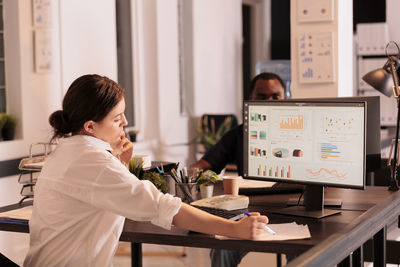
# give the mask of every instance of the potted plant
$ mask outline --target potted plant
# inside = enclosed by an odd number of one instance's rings
[[[206,171],[200,170],[197,175],[195,174],[196,177],[196,181],[200,188],[200,192],[201,198],[205,198],[212,197],[213,193],[214,185],[216,182],[218,178],[217,174],[213,171],[209,170]]]
[[[5,115],[7,114],[3,113],[0,113],[0,141],[2,138],[2,131],[3,127],[6,122],[6,118]]]
[[[208,116],[204,116],[204,117],[199,123],[195,129],[197,135],[189,144],[201,144],[206,152],[207,151],[218,142],[223,135],[231,129],[232,121],[232,117],[226,117],[221,125],[216,129],[215,125],[215,121],[212,117],[210,120],[210,125],[209,122]]]
[[[129,130],[128,133],[129,137],[131,142],[136,142],[136,137],[138,133],[138,131],[136,130]]]
[[[129,162],[128,167],[129,171],[133,174],[140,180],[148,180],[152,182],[161,192],[166,193],[167,193],[169,188],[167,180],[161,175],[159,173],[153,172],[147,172],[143,170],[143,161],[139,162],[135,162],[134,157],[132,157]]]
[[[4,124],[1,130],[1,135],[2,133],[3,140],[13,140],[14,138],[16,125],[17,123],[17,119],[12,115],[8,114],[4,114],[3,116]]]

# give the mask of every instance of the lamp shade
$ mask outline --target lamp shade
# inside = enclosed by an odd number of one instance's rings
[[[389,97],[393,95],[393,88],[392,90],[393,83],[392,74],[388,72],[384,69],[378,69],[371,71],[366,74],[362,78],[366,83],[370,85],[375,89],[385,95]]]

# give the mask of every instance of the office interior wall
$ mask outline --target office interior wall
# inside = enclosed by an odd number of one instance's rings
[[[139,132],[138,141],[134,146],[134,154],[149,154],[153,160],[158,160],[180,162],[185,166],[189,147],[184,145],[178,146],[174,144],[187,142],[187,119],[181,116],[179,110],[179,81],[177,21],[177,1],[138,0],[132,2],[132,19],[134,23],[132,28],[134,39],[133,45],[134,53],[134,84],[136,97],[139,101],[135,102],[139,114],[137,128]]]
[[[61,101],[64,93],[73,79],[84,73],[100,73],[116,80],[116,56],[114,0],[91,1],[73,1],[69,0],[51,1],[52,26],[48,29],[51,33],[51,48],[52,52],[51,71],[44,73],[37,73],[34,68],[35,59],[34,50],[34,32],[39,29],[32,26],[32,0],[4,0],[4,8],[6,21],[5,30],[9,25],[13,31],[13,43],[6,45],[6,60],[12,61],[12,73],[7,73],[8,90],[13,90],[13,96],[20,97],[17,101],[10,101],[14,106],[10,107],[11,110],[20,110],[19,122],[22,126],[20,138],[14,141],[0,142],[0,160],[5,160],[27,156],[29,152],[29,145],[34,142],[48,141],[51,134],[47,119],[51,113],[61,107]],[[17,182],[18,175],[0,178],[0,207],[17,202],[21,198],[19,194],[21,187]],[[20,251],[15,251],[19,246],[12,246],[21,242],[29,242],[29,235],[9,234],[0,232],[0,251],[11,258]]]
[[[312,1],[303,1],[291,0],[291,53],[292,75],[292,97],[324,97],[349,96],[353,94],[353,47],[352,24],[352,1],[344,0],[332,0],[334,4],[333,8],[334,12],[332,21],[316,22],[298,22],[298,6],[300,2],[305,3],[312,3]],[[331,82],[317,83],[301,83],[300,81],[298,47],[299,45],[297,41],[301,34],[316,33],[333,32],[332,42],[333,46],[333,59],[335,79]],[[314,0],[315,4],[318,4],[319,0]]]
[[[10,30],[15,35],[15,30],[18,34],[12,38],[13,43],[6,43],[6,61],[10,60],[10,67],[14,72],[7,71],[7,79],[10,85],[9,89],[13,97],[21,97],[16,101],[10,100],[8,110],[20,110],[19,122],[22,133],[18,135],[16,140],[4,142],[0,142],[0,160],[7,160],[27,156],[30,144],[36,142],[48,142],[51,137],[51,130],[47,120],[50,114],[61,107],[61,101],[64,93],[72,80],[78,75],[86,73],[100,73],[116,79],[116,50],[115,27],[114,0],[99,1],[51,1],[51,8],[48,16],[51,16],[51,25],[44,29],[33,25],[32,0],[5,0],[4,5],[6,15],[5,30]],[[52,55],[50,71],[45,72],[38,72],[35,68],[35,33],[47,30],[50,34],[48,45]],[[95,5],[97,12],[92,12]],[[37,154],[42,151],[32,151]],[[107,26],[99,26],[103,24]]]
[[[60,3],[60,32],[62,68],[62,84],[63,92],[65,93],[72,81],[84,74],[93,73],[101,75],[105,75],[114,80],[117,80],[117,58],[116,35],[115,0],[104,0],[100,1],[94,0],[62,0]]]
[[[233,113],[240,116],[241,108],[239,104],[240,84],[241,29],[240,20],[241,1],[214,1],[194,0],[186,4],[182,11],[189,13],[192,22],[184,25],[193,27],[184,31],[193,33],[185,43],[191,47],[182,54],[189,52],[191,57],[186,56],[185,69],[192,69],[185,81],[184,90],[191,90],[185,95],[189,98],[184,103],[185,113],[181,114],[179,107],[180,103],[179,89],[180,85],[179,74],[179,24],[178,1],[137,0],[135,5],[137,9],[137,40],[138,54],[136,71],[138,76],[136,80],[139,84],[140,102],[140,129],[142,142],[156,140],[158,146],[153,148],[154,159],[161,160],[179,161],[184,165],[191,163],[194,159],[189,155],[190,147],[186,146],[175,146],[179,144],[186,143],[191,139],[194,126],[191,119],[204,113]]]
[[[257,62],[262,61],[270,60],[271,58],[271,0],[242,0],[242,3],[251,7],[251,51],[252,53],[251,58],[252,64],[251,73],[255,77],[256,71],[255,67]]]
[[[187,165],[188,150],[188,146],[173,146],[176,144],[189,141],[188,133],[189,117],[181,114],[180,103],[180,98],[179,53],[179,23],[178,0],[165,1],[159,0],[157,3],[157,48],[158,62],[157,66],[158,76],[158,105],[159,108],[157,116],[159,121],[159,134],[158,139],[160,156],[162,160],[180,162],[183,166]]]
[[[193,114],[199,116],[205,113],[234,113],[240,117],[240,109],[238,104],[241,98],[242,77],[241,70],[241,46],[242,42],[241,15],[241,0],[222,0],[218,1],[208,0],[195,0],[193,3],[193,45],[194,49],[193,62],[194,99]]]
[[[35,64],[34,43],[34,39],[38,29],[32,26],[32,1],[28,0],[12,1],[14,0],[4,0],[5,28],[5,47],[7,90],[10,94],[7,99],[8,105],[7,110],[18,116],[17,138],[12,141],[0,142],[0,161],[9,160],[27,155],[29,151],[29,145],[34,142],[45,141],[49,139],[49,127],[47,121],[48,115],[59,106],[61,95],[59,80],[59,40],[53,37],[50,46],[54,56],[51,61],[51,72],[37,73],[34,68]],[[58,36],[58,21],[54,20],[52,25],[49,29],[52,37]],[[55,16],[58,9],[58,3],[56,0],[51,7],[51,15]],[[12,40],[7,40],[9,34]]]
[[[399,28],[400,22],[400,18],[399,14],[400,8],[400,1],[396,0],[386,0],[386,22],[388,23],[389,31],[389,35],[390,39],[396,41],[399,45],[400,43],[400,32]]]
[[[6,160],[26,156],[29,151],[29,145],[34,142],[44,142],[49,140],[51,136],[48,117],[53,111],[60,108],[62,97],[72,80],[83,73],[99,73],[116,79],[116,44],[114,4],[115,0],[108,0],[99,2],[92,0],[83,2],[79,1],[52,1],[51,9],[52,23],[47,29],[51,35],[50,43],[52,56],[51,70],[40,74],[35,69],[34,34],[43,29],[33,26],[32,20],[32,1],[28,0],[15,1],[11,0],[6,0],[4,4],[6,12],[10,10],[6,17],[5,30],[8,31],[8,25],[18,32],[18,36],[12,39],[16,43],[6,44],[6,61],[10,61],[10,68],[15,71],[10,73],[8,68],[7,81],[10,86],[8,90],[13,93],[12,97],[21,97],[17,101],[10,98],[8,109],[19,112],[19,124],[21,128],[15,141],[0,142],[0,160]],[[97,12],[92,12],[94,4]],[[89,12],[93,16],[88,16]]]

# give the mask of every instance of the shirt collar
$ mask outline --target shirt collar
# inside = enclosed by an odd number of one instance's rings
[[[112,151],[110,144],[102,140],[95,137],[90,136],[86,135],[73,135],[75,136],[68,137],[61,141],[62,143],[62,141],[67,142],[65,141],[74,142],[83,142],[88,143],[94,146],[108,151]]]

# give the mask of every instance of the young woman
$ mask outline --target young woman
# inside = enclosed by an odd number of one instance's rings
[[[46,160],[37,182],[32,217],[30,221],[30,248],[23,266],[111,266],[113,258],[123,226],[125,217],[137,221],[147,221],[169,230],[171,225],[209,234],[216,234],[245,239],[257,239],[263,231],[268,218],[259,214],[234,222],[214,216],[182,203],[180,199],[160,192],[151,182],[138,180],[125,166],[132,154],[132,143],[125,138],[123,128],[127,123],[124,113],[125,105],[123,88],[112,80],[98,75],[84,75],[73,82],[64,97],[62,110],[55,111],[50,117],[49,121],[54,130],[54,138],[60,139],[57,147]],[[119,156],[114,156],[113,151],[118,151]]]

